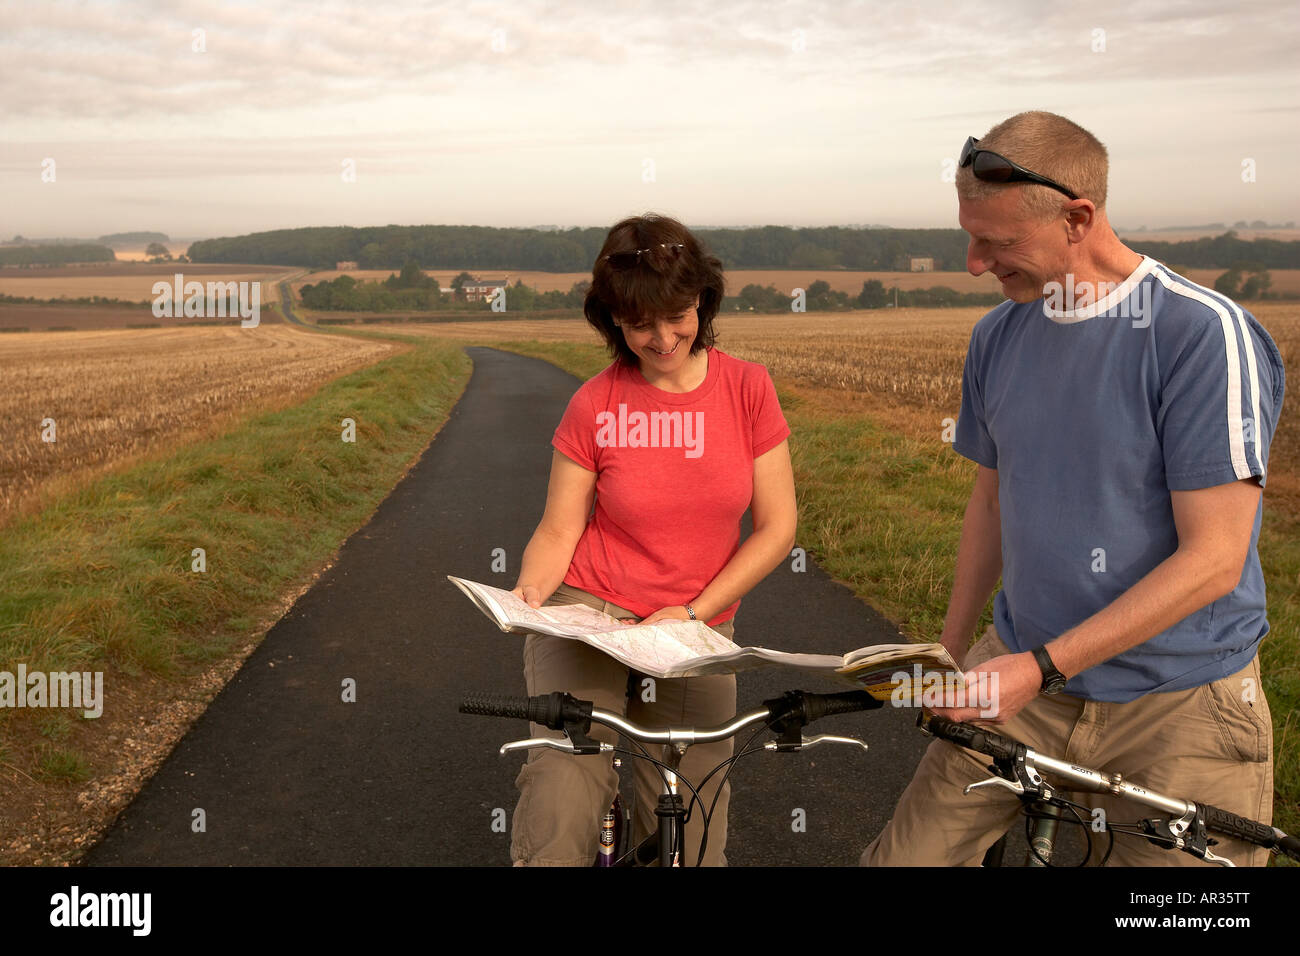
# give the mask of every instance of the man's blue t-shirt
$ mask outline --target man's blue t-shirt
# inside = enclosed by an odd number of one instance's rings
[[[1027,303],[1004,302],[976,323],[967,354],[954,448],[958,453],[998,472],[1004,584],[994,600],[994,621],[1001,638],[1014,653],[1039,648],[1108,605],[1176,550],[1178,542],[1169,492],[1216,486],[1256,476],[1262,486],[1284,392],[1284,368],[1276,345],[1256,319],[1230,300],[1145,257],[1131,276],[1092,307],[1052,313],[1048,299]],[[1186,689],[1228,676],[1247,666],[1268,629],[1264,581],[1257,551],[1262,501],[1241,580],[1233,591],[1149,640],[1070,679],[1065,692],[1090,700],[1125,702],[1150,692]]]

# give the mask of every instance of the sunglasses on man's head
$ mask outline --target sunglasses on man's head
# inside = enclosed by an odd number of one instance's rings
[[[1057,182],[1033,172],[993,151],[978,148],[978,140],[971,136],[966,141],[962,150],[959,164],[962,168],[970,166],[975,177],[982,181],[996,183],[1010,183],[1023,182],[1044,185],[1065,194],[1072,200],[1078,200],[1078,195]]]
[[[643,254],[661,263],[671,262],[679,256],[684,248],[684,243],[672,244],[662,243],[649,248],[632,251],[609,254],[602,257],[612,267],[618,269],[629,269],[638,265]]]

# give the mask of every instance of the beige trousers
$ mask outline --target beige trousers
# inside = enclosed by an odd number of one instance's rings
[[[1265,823],[1271,823],[1273,786],[1272,724],[1256,658],[1237,674],[1188,690],[1151,694],[1127,703],[1094,702],[1064,695],[1037,697],[1007,723],[990,727],[1048,755],[1098,770],[1123,773],[1127,780],[1166,795],[1208,804]],[[961,792],[967,784],[990,777],[986,757],[944,741],[932,741],[888,824],[862,854],[862,865],[978,866],[986,850],[1017,821],[1020,805],[1017,796],[1001,788],[980,789],[967,796]],[[1185,853],[1162,849],[1141,838],[1117,834],[1108,865],[1129,866],[1209,865]],[[1108,795],[1078,793],[1066,797],[1091,808],[1101,807],[1109,822],[1130,823],[1165,813]],[[1239,865],[1265,866],[1269,852],[1234,839],[1210,833],[1220,843],[1211,850]],[[992,626],[967,654],[966,669],[1009,651]],[[1094,832],[1091,864],[1099,863],[1108,843],[1108,834]]]
[[[634,696],[627,697],[629,669],[613,658],[578,641],[530,633],[525,639],[524,666],[528,695],[564,691],[647,727],[689,726],[702,727],[724,723],[736,713],[736,684],[734,675],[652,680],[638,675]],[[597,853],[600,817],[610,806],[619,781],[609,755],[578,756],[550,750],[532,750],[515,782],[521,794],[513,815],[511,856],[517,866],[590,866]],[[623,758],[632,763],[635,780],[635,810],[632,826],[632,846],[658,828],[654,812],[663,783],[655,766],[640,758]],[[730,740],[690,747],[681,761],[679,774],[694,785],[734,751]],[[718,799],[709,832],[703,865],[724,866],[730,784]],[[684,865],[696,864],[705,812],[715,796],[724,768],[700,791],[706,806],[689,808]],[[635,617],[632,612],[562,583],[546,604],[583,603],[616,617]],[[589,736],[610,743],[618,743],[618,733],[593,723]],[[531,735],[561,737],[562,733],[530,723]],[[729,621],[714,628],[730,640],[734,625]],[[653,757],[662,759],[661,747],[646,745]],[[683,801],[690,807],[691,793],[681,786]]]

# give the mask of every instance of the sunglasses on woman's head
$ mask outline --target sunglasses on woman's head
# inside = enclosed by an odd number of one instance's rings
[[[684,243],[672,244],[662,243],[645,249],[639,249],[634,251],[609,254],[602,257],[612,267],[618,269],[629,269],[638,265],[643,254],[661,263],[671,262],[679,256],[684,248]]]
[[[1033,172],[993,151],[978,148],[978,141],[972,136],[966,140],[962,150],[959,164],[962,168],[970,166],[975,177],[981,181],[997,183],[1008,183],[1023,182],[1043,185],[1056,190],[1075,200],[1079,199],[1078,195],[1057,182]]]

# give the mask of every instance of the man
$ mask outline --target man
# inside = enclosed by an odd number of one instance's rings
[[[966,360],[955,450],[979,465],[967,507],[942,642],[969,674],[998,688],[997,730],[1048,754],[1099,769],[1121,771],[1143,785],[1269,822],[1272,808],[1272,727],[1255,652],[1269,630],[1257,549],[1268,449],[1282,405],[1284,369],[1275,344],[1249,312],[1124,246],[1106,216],[1107,154],[1092,134],[1054,113],[1032,112],[1013,116],[964,148],[957,179],[960,225],[971,236],[967,265],[971,274],[995,273],[1009,299],[975,325]],[[938,739],[931,744],[889,824],[861,856],[866,865],[979,865],[985,850],[1014,822],[1020,802],[1002,787],[962,794],[964,785],[991,776],[982,757]],[[1163,850],[1142,839],[1118,837],[1109,862],[1124,865],[1205,865],[1188,854]],[[1121,823],[1159,814],[1106,795],[1076,797]],[[1214,851],[1240,865],[1266,863],[1267,852],[1224,837]],[[1001,574],[992,625],[967,653],[965,647]],[[973,707],[938,712],[957,720],[979,719]],[[1092,841],[1097,863],[1106,839]]]

